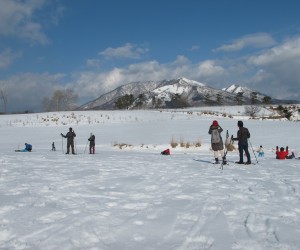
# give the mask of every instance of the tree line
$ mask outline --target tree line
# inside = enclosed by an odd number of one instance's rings
[[[140,94],[136,99],[133,94],[127,94],[120,97],[113,103],[116,109],[140,108],[144,106],[147,99],[144,94]],[[183,96],[178,94],[174,94],[170,101],[166,101],[166,106],[169,108],[185,108],[190,106],[187,100]],[[218,93],[214,96],[208,93],[203,95],[203,102],[207,105],[222,105],[224,101],[222,93]],[[255,105],[261,103],[266,105],[272,103],[272,98],[268,96],[264,96],[260,102],[258,99],[258,92],[252,92],[250,98],[250,104]],[[154,108],[163,108],[163,101],[159,98],[152,96],[151,101],[151,106]],[[237,105],[242,105],[246,103],[245,98],[243,92],[240,92],[235,95],[234,100]]]

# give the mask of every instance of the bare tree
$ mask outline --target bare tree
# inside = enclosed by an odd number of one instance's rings
[[[8,95],[6,91],[4,89],[0,89],[0,98],[1,98],[3,102],[4,112],[5,114],[7,111],[7,107]]]
[[[246,106],[245,109],[245,114],[249,115],[250,117],[254,117],[261,111],[261,107],[256,105],[252,105],[250,106]]]
[[[62,99],[64,110],[71,110],[75,108],[76,106],[75,102],[76,104],[78,97],[78,95],[74,93],[74,90],[70,88],[68,88],[64,91],[63,96],[63,101]]]
[[[55,90],[52,97],[51,98],[45,97],[43,100],[43,106],[45,111],[54,111],[71,110],[75,107],[75,103],[79,97],[74,93],[73,89],[68,88],[64,90]]]

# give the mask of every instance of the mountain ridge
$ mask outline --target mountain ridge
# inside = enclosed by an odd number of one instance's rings
[[[261,103],[268,100],[277,103],[284,102],[284,100],[273,99],[263,94],[245,87],[234,84],[227,88],[218,89],[207,86],[203,83],[182,77],[177,79],[156,81],[133,82],[122,85],[111,91],[102,95],[95,99],[80,106],[77,110],[105,110],[122,109],[143,108],[147,109],[156,108],[179,108],[218,105],[229,105]]]

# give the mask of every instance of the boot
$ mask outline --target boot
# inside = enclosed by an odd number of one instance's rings
[[[227,164],[226,157],[221,158],[223,159],[223,160],[222,164],[226,165]]]
[[[218,158],[215,158],[215,163],[213,164],[219,164],[219,162]]]

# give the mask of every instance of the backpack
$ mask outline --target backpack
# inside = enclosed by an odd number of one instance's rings
[[[218,130],[219,129],[213,129],[212,132],[211,142],[214,143],[220,143],[221,139],[220,138],[220,134]]]
[[[170,150],[168,149],[165,150],[160,153],[163,155],[170,155]]]

